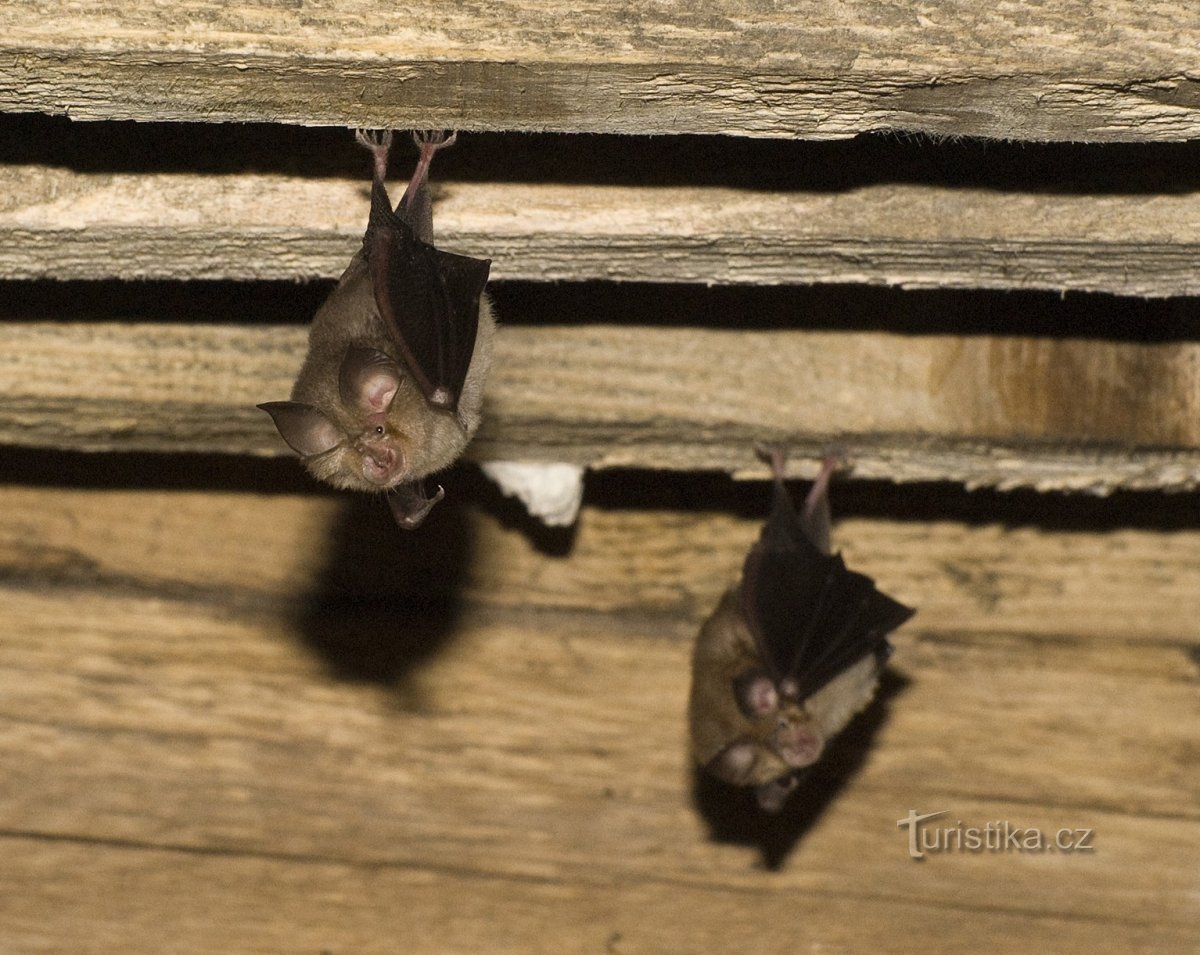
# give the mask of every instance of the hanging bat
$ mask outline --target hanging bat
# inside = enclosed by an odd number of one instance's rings
[[[434,153],[454,142],[455,134],[414,133],[421,157],[399,205],[393,210],[385,186],[392,134],[357,131],[357,140],[372,152],[374,165],[369,220],[361,247],[312,321],[307,355],[288,400],[257,405],[270,414],[283,440],[300,455],[303,465],[315,478],[340,488],[384,493],[400,526],[415,529],[445,492],[440,487],[432,498],[425,493],[422,479],[456,461],[478,427],[495,323],[484,290],[491,262],[445,252],[434,246],[428,175]]]
[[[773,510],[759,538],[746,557],[740,583],[729,589],[700,631],[693,653],[689,717],[692,752],[698,764],[727,783],[755,787],[760,808],[776,813],[799,781],[800,771],[817,761],[826,745],[874,696],[879,674],[892,650],[885,637],[915,613],[875,588],[872,579],[847,569],[840,555],[831,553],[828,487],[838,459],[827,457],[800,513],[796,512],[784,483],[784,454],[779,450],[760,451],[774,469]]]

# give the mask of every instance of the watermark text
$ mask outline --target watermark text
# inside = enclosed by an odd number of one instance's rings
[[[906,817],[897,821],[897,827],[907,829],[909,856],[916,860],[924,859],[926,855],[951,852],[988,853],[1086,853],[1095,851],[1094,829],[1073,827],[1050,830],[1017,826],[1003,820],[989,822],[984,825],[968,825],[959,820],[949,823],[950,809],[922,814],[910,808]]]

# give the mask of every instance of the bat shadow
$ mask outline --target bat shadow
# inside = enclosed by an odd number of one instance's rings
[[[778,814],[769,814],[759,809],[752,789],[732,786],[696,768],[693,774],[693,802],[709,829],[710,838],[718,842],[756,847],[759,852],[762,866],[771,871],[780,869],[795,848],[863,767],[876,734],[886,721],[891,700],[905,690],[910,680],[889,668],[881,677],[879,689],[872,703],[829,743],[820,761],[809,769]]]
[[[570,552],[575,528],[549,528],[528,515],[521,503],[503,496],[476,468],[459,466],[443,476],[449,499],[433,508],[425,522],[413,532],[397,528],[386,504],[378,497],[346,494],[335,525],[320,545],[328,548],[325,564],[313,589],[300,600],[292,622],[308,647],[321,658],[337,678],[394,687],[403,686],[406,676],[447,645],[458,630],[468,603],[464,592],[478,543],[468,508],[482,509],[503,525],[519,529],[542,554],[561,556]]]
[[[341,510],[327,537],[320,542],[329,555],[315,585],[297,604],[292,622],[307,647],[322,659],[336,678],[394,687],[453,638],[463,610],[462,587],[474,544],[467,517],[460,508],[445,504],[435,507],[417,532],[398,529],[383,499],[360,495],[345,495]]]

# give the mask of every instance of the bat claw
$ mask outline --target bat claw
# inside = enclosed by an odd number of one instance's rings
[[[781,482],[785,479],[786,461],[786,451],[783,447],[757,442],[754,446],[755,453],[760,459],[771,467],[774,478]]]
[[[355,132],[356,142],[371,151],[374,159],[374,179],[381,184],[386,178],[386,172],[389,154],[393,139],[392,130],[385,130],[358,128]]]
[[[355,133],[356,141],[364,147],[373,151],[380,149],[390,149],[393,138],[392,130],[378,129],[356,128]]]
[[[853,469],[849,451],[843,444],[831,444],[824,449],[822,460],[822,466],[833,471],[848,469]]]
[[[432,130],[414,130],[411,135],[415,144],[424,152],[427,147],[432,151],[452,146],[456,141],[458,131]]]

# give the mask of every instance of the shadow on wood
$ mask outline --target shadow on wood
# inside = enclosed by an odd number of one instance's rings
[[[834,800],[851,782],[864,764],[876,735],[886,720],[892,698],[902,693],[911,681],[890,668],[882,676],[879,690],[872,703],[829,743],[821,759],[803,775],[797,788],[776,816],[759,810],[753,789],[731,786],[695,768],[693,782],[693,801],[709,828],[710,837],[715,841],[755,847],[759,850],[762,866],[772,871],[780,869],[796,846],[817,823]]]
[[[438,650],[454,633],[461,609],[457,588],[472,549],[471,533],[463,511],[452,502],[437,506],[420,529],[408,533],[397,527],[382,499],[363,495],[348,495],[326,539],[313,541],[311,546],[328,551],[324,570],[312,591],[301,598],[294,623],[306,644],[319,655],[338,678],[389,685],[403,683],[406,674]]]
[[[575,528],[549,528],[530,516],[518,502],[504,497],[477,469],[458,467],[440,477],[448,495],[415,532],[398,529],[381,498],[349,493],[327,540],[314,541],[312,546],[329,549],[325,569],[313,591],[303,597],[294,622],[308,647],[318,654],[338,678],[404,687],[406,676],[453,638],[464,608],[461,591],[475,551],[474,526],[466,509],[467,504],[491,511],[502,524],[520,530],[544,555],[565,556],[571,549]]]

